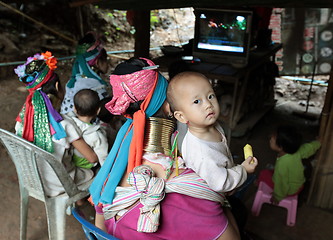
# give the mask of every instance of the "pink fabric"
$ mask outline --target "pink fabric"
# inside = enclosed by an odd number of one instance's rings
[[[96,61],[100,58],[102,51],[103,48],[98,48],[99,53],[98,54],[96,57],[87,62],[89,66],[93,66],[98,62]]]
[[[140,210],[143,205],[139,203],[126,213],[117,221],[113,218],[105,221],[105,223],[108,233],[120,239],[124,240],[128,239],[130,240],[134,239],[139,240],[160,239],[205,240],[218,238],[225,230],[228,225],[228,221],[220,204],[212,201],[199,199],[176,193],[168,193],[165,197],[161,204],[161,214],[160,225],[158,231],[154,233],[147,233],[137,232],[137,222]],[[97,212],[101,213],[100,209],[95,208]]]
[[[158,74],[156,69],[146,69],[129,74],[121,75],[110,75],[110,83],[112,86],[113,97],[111,101],[104,106],[113,114],[116,115],[120,115],[124,114],[129,105],[137,101],[144,100],[154,85],[156,79],[156,75]],[[147,59],[142,58],[151,66],[156,66],[153,62]]]

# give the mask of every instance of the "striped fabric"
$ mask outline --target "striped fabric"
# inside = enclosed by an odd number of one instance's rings
[[[168,181],[166,185],[165,192],[170,193],[174,192],[182,194],[201,199],[204,199],[219,202],[224,206],[228,204],[224,194],[216,192],[210,189],[206,182],[201,178],[197,174],[191,170],[186,170],[183,174],[176,177]]]
[[[230,206],[223,193],[219,193],[215,192],[209,188],[205,181],[191,170],[187,170],[180,175],[166,182],[164,179],[158,178],[153,176],[153,170],[148,165],[142,165],[135,168],[128,177],[128,182],[133,187],[117,187],[115,197],[111,205],[104,205],[103,210],[105,221],[115,216],[118,212],[131,206],[139,200],[145,206],[140,209],[140,215],[138,220],[137,229],[138,232],[156,232],[159,226],[160,208],[160,201],[162,201],[166,193],[170,193],[175,192],[197,198],[220,202],[222,206],[230,207]]]

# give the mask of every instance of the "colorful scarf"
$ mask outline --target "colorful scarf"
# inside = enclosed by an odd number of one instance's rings
[[[95,178],[89,189],[94,204],[111,204],[115,194],[115,190],[123,176],[128,166],[128,171],[132,171],[133,168],[140,165],[142,161],[145,120],[155,114],[162,106],[166,99],[166,91],[168,83],[164,77],[156,71],[156,77],[155,84],[145,99],[140,106],[141,109],[133,115],[133,119],[129,118],[120,129],[113,146],[105,162]]]
[[[25,85],[29,93],[23,106],[22,109],[16,119],[16,121],[21,122],[23,126],[22,132],[18,132],[18,135],[47,151],[52,153],[55,150],[53,149],[52,134],[57,140],[67,136],[60,122],[62,119],[61,115],[55,110],[49,98],[40,88],[53,77],[54,71],[52,70],[56,68],[56,59],[52,56],[50,52],[41,55],[37,54],[32,58],[28,58],[27,63],[19,66],[14,70],[20,78],[25,77],[30,78],[29,82]],[[33,74],[26,74],[25,71],[26,66],[34,60],[44,60],[46,64],[41,71]]]
[[[91,66],[93,66],[96,62],[100,55],[101,51],[104,48],[100,47],[101,42],[98,39],[92,46],[88,46],[87,44],[78,45],[76,53],[76,58],[73,65],[72,70],[72,74],[70,79],[67,84],[67,87],[72,88],[74,87],[76,81],[76,77],[78,74],[86,77],[89,78],[97,79],[101,84],[106,85],[106,82],[102,80],[100,76],[92,70]]]
[[[156,71],[152,70],[148,68],[130,74],[118,75],[112,74],[110,77],[110,83],[112,87],[112,91],[113,95],[112,100],[104,106],[113,114],[116,115],[123,115],[131,103],[134,103],[145,99],[155,84],[156,82]],[[149,65],[151,67],[157,67],[153,62],[148,59],[140,58],[145,60]]]

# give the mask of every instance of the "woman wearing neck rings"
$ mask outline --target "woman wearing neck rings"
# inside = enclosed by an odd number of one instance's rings
[[[110,153],[90,188],[91,200],[96,210],[96,226],[120,239],[239,239],[239,232],[234,219],[226,205],[225,196],[211,190],[204,181],[191,170],[184,167],[181,158],[177,156],[177,136],[174,132],[176,123],[167,117],[172,115],[166,99],[167,80],[157,71],[157,67],[152,61],[142,58],[133,58],[118,65],[110,78],[113,91],[113,98],[105,107],[113,114],[123,115],[128,119],[119,131]]]

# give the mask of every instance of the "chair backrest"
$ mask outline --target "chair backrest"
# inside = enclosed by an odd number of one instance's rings
[[[111,235],[106,233],[88,221],[83,217],[81,212],[76,208],[72,208],[72,214],[81,224],[87,239],[90,240],[119,240],[119,239]]]
[[[10,132],[0,128],[0,139],[7,150],[8,153],[15,165],[19,180],[20,188],[24,188],[28,191],[28,195],[45,202],[45,195],[38,167],[38,162],[47,162],[55,172],[60,181],[69,197],[75,196],[71,203],[86,196],[88,194],[78,189],[72,178],[70,177],[62,163],[55,158],[55,156],[20,137]]]

